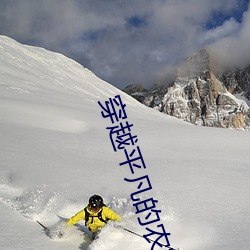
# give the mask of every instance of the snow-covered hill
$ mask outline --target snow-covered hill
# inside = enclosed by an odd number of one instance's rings
[[[112,225],[106,227],[96,241],[92,245],[76,226],[62,240],[51,240],[42,232],[42,228],[36,223],[37,219],[52,227],[59,219],[57,215],[68,218],[85,206],[90,195],[96,193],[102,195],[107,205],[123,216],[122,225],[141,234],[146,234],[145,227],[139,225],[130,196],[136,189],[123,179],[139,177],[143,174],[149,176],[153,189],[147,194],[159,201],[157,208],[161,210],[161,221],[170,234],[169,238],[171,245],[188,250],[235,249],[248,250],[250,246],[249,232],[250,204],[249,198],[250,190],[249,148],[250,136],[247,132],[199,127],[188,124],[145,107],[132,98],[97,77],[91,72],[75,62],[61,55],[39,48],[22,45],[7,37],[1,36],[0,42],[0,210],[2,215],[0,227],[1,231],[0,242],[0,249],[77,249],[104,250],[108,249],[139,250],[150,249],[151,245],[143,239],[119,229],[115,229]],[[110,120],[102,117],[98,101],[103,103],[119,94],[125,104],[129,123],[133,123],[132,132],[138,136],[138,142],[147,168],[136,170],[134,177],[127,166],[118,166],[126,159],[123,151],[114,152],[109,137],[109,131],[105,128],[111,125]]]

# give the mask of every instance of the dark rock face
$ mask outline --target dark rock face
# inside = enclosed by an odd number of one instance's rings
[[[144,104],[166,114],[182,119],[193,124],[213,127],[217,127],[241,129],[248,129],[250,126],[250,110],[247,104],[244,100],[237,98],[232,94],[241,94],[245,99],[250,97],[250,67],[244,69],[215,74],[211,69],[208,51],[204,49],[187,59],[177,70],[177,77],[170,87],[165,86],[157,87],[147,91],[142,86],[138,86],[132,91],[125,91]]]
[[[223,82],[230,93],[234,94],[241,93],[249,100],[250,100],[250,66],[249,66],[244,69],[238,69],[225,72],[221,74],[218,74],[218,79]]]
[[[137,100],[142,103],[143,103],[144,99],[145,99],[144,96],[147,91],[148,90],[144,89],[143,85],[139,84],[132,84],[128,86],[124,89],[122,90],[126,93],[132,96]]]

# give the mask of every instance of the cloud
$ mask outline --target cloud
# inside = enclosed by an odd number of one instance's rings
[[[228,20],[227,21],[226,19],[222,25],[212,29],[204,31],[203,34],[200,39],[200,43],[203,44],[210,44],[214,42],[218,41],[233,34],[237,33],[240,27],[240,25],[233,17]]]
[[[249,41],[250,39],[250,9],[244,13],[241,23],[238,23],[236,28],[220,39],[215,39],[215,41],[210,44],[210,51],[214,54],[215,59],[218,63],[223,65],[226,67],[242,67],[246,66],[250,64],[250,55],[249,57],[250,45]],[[220,29],[225,30],[227,24],[224,24]]]
[[[51,0],[37,1],[29,0],[15,1],[1,0],[0,5],[0,33],[14,38],[21,42],[41,46],[64,54],[78,61],[102,78],[121,88],[131,83],[142,83],[148,87],[155,82],[164,80],[169,71],[184,58],[199,49],[212,44],[214,51],[220,52],[223,46],[231,48],[239,44],[244,44],[243,48],[248,48],[244,38],[249,40],[248,15],[246,11],[242,22],[232,16],[241,7],[238,0],[199,0],[184,0],[180,1],[168,0],[146,0],[142,1],[138,0],[125,1],[121,0],[74,0],[70,1],[64,0]],[[221,14],[224,19],[222,23],[213,19]],[[208,29],[208,23],[213,23],[213,29]],[[237,33],[237,37],[232,36]]]

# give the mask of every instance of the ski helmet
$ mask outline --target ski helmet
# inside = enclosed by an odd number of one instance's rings
[[[89,201],[89,205],[92,211],[93,210],[98,210],[103,207],[104,204],[103,201],[102,197],[98,195],[94,195],[90,197]]]

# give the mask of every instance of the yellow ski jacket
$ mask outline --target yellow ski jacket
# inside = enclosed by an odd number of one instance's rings
[[[109,208],[105,206],[104,206],[97,212],[95,212],[91,211],[87,206],[86,208],[89,215],[88,221],[86,221],[86,224],[92,233],[99,231],[97,230],[101,228],[107,223],[103,222],[108,220],[117,221],[121,221],[121,217]],[[67,221],[67,224],[69,224],[73,225],[82,220],[85,220],[85,210],[83,209],[73,216]],[[105,221],[102,221],[97,217],[101,210],[102,211],[101,216],[103,220]]]

